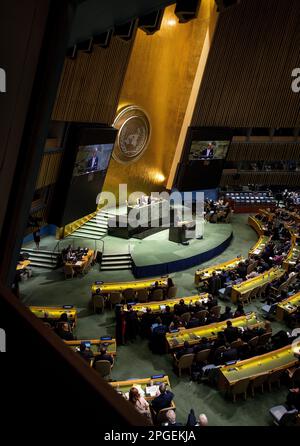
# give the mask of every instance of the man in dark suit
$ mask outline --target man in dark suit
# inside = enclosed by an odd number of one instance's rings
[[[79,355],[85,360],[89,362],[94,356],[92,351],[88,348],[87,348],[85,343],[83,341],[80,345]]]
[[[105,347],[101,347],[100,350],[100,354],[95,357],[94,366],[97,361],[104,361],[102,360],[109,361],[111,365],[112,363],[113,365],[113,357],[109,354],[108,354],[106,349]]]
[[[232,347],[228,344],[226,344],[226,349],[222,354],[221,352],[221,357],[222,363],[224,363],[236,360],[238,359],[238,350],[235,348],[230,348]]]
[[[213,271],[212,275],[208,282],[209,290],[209,292],[213,295],[217,295],[218,293],[218,291],[221,287],[221,281],[215,271]]]
[[[231,343],[238,339],[239,335],[239,332],[237,327],[233,327],[232,324],[232,323],[229,319],[226,323],[227,326],[224,332],[226,340],[229,343]]]
[[[207,158],[212,159],[214,156],[214,147],[212,143],[209,143],[207,147],[201,152],[201,156]]]
[[[182,349],[179,350],[176,354],[176,359],[180,359],[183,355],[192,354],[193,354],[193,349],[190,345],[188,341],[184,341],[184,345]]]
[[[160,395],[155,398],[152,402],[152,406],[155,412],[157,413],[161,410],[171,406],[171,403],[174,397],[174,395],[171,391],[167,390],[166,384],[162,383],[159,387]]]
[[[94,151],[93,156],[88,160],[87,165],[87,171],[93,171],[97,170],[98,164],[98,160],[97,151]]]
[[[174,314],[171,310],[170,306],[166,306],[165,311],[165,312],[161,314],[161,318],[165,326],[169,327],[174,318]]]
[[[186,328],[194,328],[200,326],[200,322],[198,318],[196,316],[192,315],[188,323],[187,324]]]
[[[180,316],[185,313],[189,311],[189,306],[185,304],[184,300],[182,299],[181,298],[178,305],[177,303],[174,307],[174,313],[179,316]]]

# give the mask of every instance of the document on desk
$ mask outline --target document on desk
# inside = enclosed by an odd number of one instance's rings
[[[159,386],[155,385],[151,386],[147,386],[145,390],[146,394],[147,395],[151,397],[155,397],[159,389]]]

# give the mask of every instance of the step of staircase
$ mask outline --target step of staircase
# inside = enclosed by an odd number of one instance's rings
[[[91,229],[95,228],[96,229],[100,228],[107,229],[108,225],[104,223],[100,222],[89,222],[87,223],[80,228],[91,228]]]
[[[97,236],[106,232],[105,230],[101,229],[98,230],[86,228],[81,227],[72,234],[82,234],[93,235]]]
[[[74,238],[83,239],[83,238],[93,240],[99,240],[101,239],[101,235],[97,236],[97,237],[89,235],[84,235],[78,234],[74,232],[75,233],[70,234],[69,236],[65,237],[66,239],[70,238]]]
[[[111,271],[124,270],[131,270],[132,268],[132,259],[130,254],[128,253],[119,254],[115,253],[116,254],[103,254],[101,264],[101,270]]]
[[[107,259],[115,258],[118,259],[123,258],[127,258],[131,259],[131,254],[127,253],[120,254],[116,253],[114,254],[103,254],[102,258],[104,259],[108,258]]]
[[[30,263],[30,267],[38,267],[43,268],[52,269],[56,268],[57,264],[57,258],[59,255],[59,253],[46,250],[38,250],[31,248],[22,248],[20,253],[27,253],[29,256]]]
[[[107,234],[108,228],[108,220],[110,217],[110,215],[103,212],[101,212],[90,220],[85,223],[66,238],[84,238],[89,239],[96,240],[100,239]]]
[[[132,265],[132,261],[130,260],[103,260],[102,258],[102,263],[100,263],[104,266],[116,265],[126,266],[130,266]]]
[[[101,271],[114,271],[127,270],[131,270],[131,267],[125,266],[121,266],[117,265],[115,266],[109,265],[111,266],[104,266],[106,265],[102,266],[101,264]]]

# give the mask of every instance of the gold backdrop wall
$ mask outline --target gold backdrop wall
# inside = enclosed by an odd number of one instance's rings
[[[121,164],[112,159],[109,168],[103,190],[117,194],[119,183],[128,183],[128,192],[141,191],[148,194],[154,191],[159,191],[165,188],[190,95],[199,60],[214,4],[214,0],[202,0],[198,18],[184,24],[179,24],[174,13],[174,5],[166,8],[160,30],[153,35],[149,36],[142,31],[138,30],[121,92],[119,105],[118,109],[130,104],[138,105],[144,109],[150,118],[152,129],[151,139],[148,148],[142,157],[137,161],[127,165]]]

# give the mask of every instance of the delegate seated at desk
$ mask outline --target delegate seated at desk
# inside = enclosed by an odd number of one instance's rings
[[[79,349],[78,353],[82,358],[88,362],[92,361],[91,360],[94,356],[93,352],[88,348],[84,342],[83,341],[80,345],[80,351]]]
[[[93,366],[95,366],[96,362],[99,361],[109,361],[112,366],[114,361],[112,356],[108,353],[107,354],[107,350],[105,347],[101,347],[100,349],[100,353],[99,354],[95,356],[95,358]]]
[[[167,390],[167,387],[165,383],[161,383],[163,384],[160,384],[159,389],[160,394],[153,400],[151,404],[156,413],[157,413],[161,410],[171,406],[172,401],[174,397],[174,394],[169,390]]]

